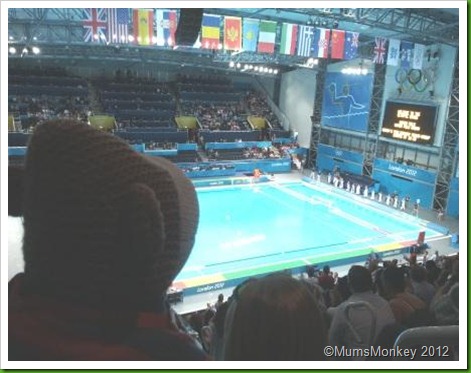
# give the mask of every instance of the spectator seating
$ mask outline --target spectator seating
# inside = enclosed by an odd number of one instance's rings
[[[278,129],[282,129],[281,125],[277,117],[271,110],[268,104],[266,99],[258,92],[251,90],[246,94],[245,98],[245,102],[247,107],[250,114],[255,116],[264,117],[269,123],[271,128]]]
[[[9,72],[9,81],[8,112],[12,114],[19,129],[26,130],[32,129],[37,124],[47,120],[58,118],[70,118],[77,119],[86,122],[90,107],[88,85],[87,81],[81,78],[68,76],[65,71],[60,69],[42,70],[23,70],[11,68]]]
[[[380,334],[380,338],[375,340],[376,326],[375,314],[368,302],[364,301],[348,303],[344,311],[348,322],[347,327],[354,338],[356,342],[355,348],[364,348],[377,347],[394,351],[415,348],[417,352],[416,360],[458,360],[459,334],[459,325],[437,326],[437,320],[427,320],[426,326],[412,327],[397,323],[388,324]],[[444,285],[443,278],[452,279],[456,274],[449,275],[458,262],[458,255],[448,256],[437,256],[433,259],[441,269],[441,275],[435,280],[431,280],[434,285],[439,288]],[[330,310],[323,309],[324,317],[328,317],[329,311],[337,309],[338,305],[349,297],[345,296],[338,298],[331,297]],[[359,315],[362,320],[369,313],[371,320],[371,327],[367,329],[359,329],[353,320],[357,320]],[[400,360],[405,359],[410,360],[410,356],[398,356],[392,355],[387,357],[381,356],[371,356],[365,358],[368,360]],[[399,266],[404,269],[405,274],[409,272],[409,264],[406,260],[401,264],[389,261],[384,261],[384,267],[393,266]],[[383,269],[367,265],[373,279],[378,278],[379,274]],[[219,310],[215,308],[215,314],[213,318],[198,326],[202,329],[209,325],[217,319]],[[315,288],[319,289],[315,270],[313,275],[308,282],[304,280]],[[377,281],[374,292],[380,296],[386,297]],[[325,291],[320,300],[325,299],[332,291]],[[338,286],[343,277],[339,277],[336,286]],[[445,283],[447,289],[452,283]],[[336,357],[342,361],[348,358]],[[184,316],[191,319],[192,314]],[[422,346],[428,346],[426,352]],[[437,299],[444,297],[442,293]],[[423,352],[426,356],[420,356]],[[456,285],[458,283],[455,276]]]
[[[417,352],[417,356],[419,360],[458,360],[459,332],[459,325],[448,325],[446,326],[426,326],[407,329],[398,336],[394,344],[394,348],[406,349],[415,348]],[[398,356],[395,360],[410,360],[410,357]]]
[[[153,81],[131,79],[127,82],[115,81],[95,81],[95,86],[99,88],[99,96],[104,110],[116,117],[119,128],[147,127],[168,128],[175,127],[174,119],[176,111],[176,103],[175,99],[169,91],[167,85]]]
[[[187,131],[171,131],[173,132],[155,131],[150,132],[144,131],[128,131],[118,130],[120,131],[115,131],[115,135],[122,138],[134,143],[157,142],[185,143],[188,142],[188,135]]]

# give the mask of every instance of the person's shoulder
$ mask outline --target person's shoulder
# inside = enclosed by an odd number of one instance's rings
[[[390,309],[390,302],[378,294],[376,293],[372,293],[371,298],[370,298],[373,305],[378,309],[384,310],[385,308]]]
[[[412,307],[416,309],[422,308],[426,308],[426,303],[420,299],[420,298],[413,294],[408,292],[404,292],[398,295],[392,300],[396,299],[396,305],[397,303],[405,305],[404,304],[404,303],[411,307]]]
[[[191,337],[184,333],[178,331],[163,329],[140,329],[125,343],[145,353],[149,356],[149,360],[167,360],[194,361],[209,360],[210,358],[196,342]]]

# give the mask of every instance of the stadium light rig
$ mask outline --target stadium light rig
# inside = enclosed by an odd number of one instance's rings
[[[234,69],[239,71],[241,72],[245,72],[261,74],[270,75],[276,75],[279,73],[279,69],[266,66],[262,65],[256,65],[249,63],[243,63],[233,61],[229,61],[228,65],[230,69]]]
[[[317,58],[309,57],[304,64],[297,64],[295,65],[301,67],[306,68],[311,68],[311,69],[318,65],[319,61]]]
[[[341,71],[342,74],[351,75],[367,75],[368,73],[368,69],[359,67],[357,68],[347,67],[349,68],[343,68]]]

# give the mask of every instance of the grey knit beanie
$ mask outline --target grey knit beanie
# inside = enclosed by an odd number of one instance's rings
[[[85,305],[105,308],[114,307],[133,310],[152,310],[160,306],[166,290],[185,263],[193,246],[198,222],[198,203],[193,185],[175,165],[162,158],[148,158],[134,151],[123,141],[114,136],[73,121],[52,121],[37,127],[29,143],[24,170],[22,207],[24,222],[25,291]]]

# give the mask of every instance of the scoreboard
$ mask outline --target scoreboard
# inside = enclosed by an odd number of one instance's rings
[[[437,105],[432,105],[387,101],[384,114],[381,133],[383,137],[391,138],[397,140],[420,144],[433,145],[437,113]]]

